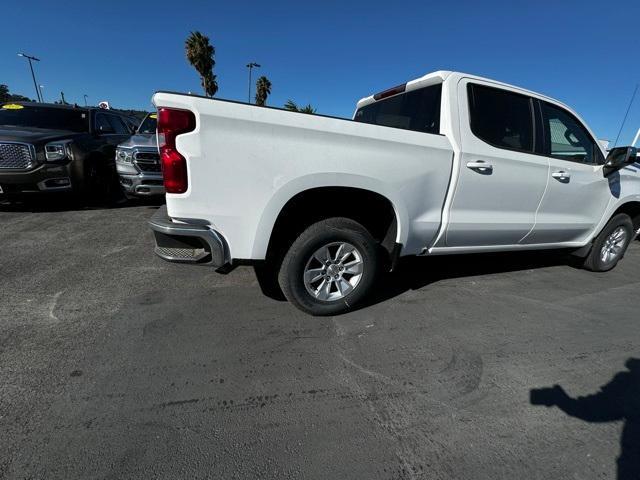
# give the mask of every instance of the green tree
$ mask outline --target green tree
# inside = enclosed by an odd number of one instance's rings
[[[0,84],[0,102],[7,102],[9,99],[10,95],[8,86],[4,84]]]
[[[315,114],[316,110],[310,103],[305,106],[299,106],[293,101],[290,99],[288,99],[284,106],[285,109],[290,111],[309,114]]]
[[[28,97],[14,93],[11,93],[8,86],[4,84],[0,84],[0,103],[7,102],[22,101],[27,102],[31,102],[35,101]]]
[[[271,93],[271,83],[266,76],[262,76],[256,81],[256,85],[255,104],[261,106],[265,106],[267,98]]]
[[[208,37],[197,31],[191,32],[185,43],[186,56],[191,65],[194,67],[201,77],[201,83],[206,96],[212,97],[216,94],[218,87],[216,77],[213,73],[213,69],[215,65],[214,55],[216,49],[211,45]]]

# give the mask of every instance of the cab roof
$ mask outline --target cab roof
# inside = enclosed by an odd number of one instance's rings
[[[539,93],[516,86],[488,78],[456,71],[439,70],[409,81],[391,89],[360,99],[357,104],[357,109],[393,95],[410,91],[427,86],[445,82],[446,81],[455,83],[462,78],[466,78],[491,83],[497,86],[516,91],[523,94],[545,100],[560,105],[569,110],[573,111],[570,107],[555,99]],[[384,96],[385,92],[391,92],[391,94]],[[392,94],[395,89],[399,90]],[[404,89],[400,90],[403,85]]]

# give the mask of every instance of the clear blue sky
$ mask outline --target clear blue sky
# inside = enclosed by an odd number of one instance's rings
[[[247,63],[254,60],[264,66],[257,73],[268,75],[274,86],[268,103],[279,107],[289,98],[299,103],[312,103],[322,113],[350,117],[356,99],[434,70],[449,69],[484,75],[544,93],[572,105],[602,138],[614,139],[636,82],[640,82],[640,1],[458,1],[290,1],[154,1],[134,0],[30,1],[4,0],[2,8],[2,27],[0,31],[0,83],[7,83],[12,91],[33,97],[35,93],[26,62],[15,54],[21,50],[42,58],[35,70],[49,102],[63,89],[68,100],[82,103],[85,92],[93,103],[106,98],[115,106],[150,109],[150,97],[156,89],[201,92],[198,76],[184,58],[184,41],[191,30],[199,30],[210,37],[216,49],[216,68],[220,88],[217,97],[247,100]],[[629,143],[633,134],[640,126],[640,94],[635,102],[619,143]]]

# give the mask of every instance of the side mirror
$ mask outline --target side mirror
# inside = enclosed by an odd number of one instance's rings
[[[637,154],[637,149],[634,147],[617,147],[610,150],[607,156],[604,168],[604,174],[608,175],[613,172],[622,168],[627,165],[632,164],[638,161]]]

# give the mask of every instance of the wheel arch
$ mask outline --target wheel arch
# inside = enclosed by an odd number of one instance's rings
[[[257,231],[266,233],[257,237],[253,247],[254,258],[265,258],[275,252],[278,245],[316,221],[333,216],[345,216],[361,222],[368,228],[372,228],[374,237],[380,240],[387,251],[391,251],[396,244],[406,244],[408,215],[400,199],[389,194],[380,182],[369,177],[340,174],[330,174],[319,180],[317,176],[303,177],[280,188],[264,209]],[[341,215],[337,198],[343,201],[350,200],[358,200],[357,206],[345,208]],[[375,229],[388,220],[389,224],[384,229],[384,234]],[[375,218],[379,217],[380,223],[372,227]],[[304,209],[310,205],[309,211]]]
[[[631,219],[633,224],[634,232],[638,232],[640,228],[640,200],[631,200],[617,207],[617,208],[610,216],[607,222],[616,215],[622,213],[629,215]]]

